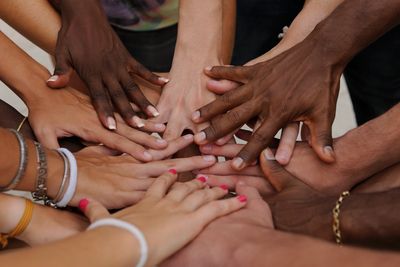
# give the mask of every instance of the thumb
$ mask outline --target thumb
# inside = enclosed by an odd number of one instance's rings
[[[62,52],[60,53],[56,53],[55,59],[56,63],[54,73],[47,81],[47,84],[50,88],[57,89],[65,87],[69,84],[73,70],[66,52]]]
[[[308,127],[310,131],[311,146],[315,152],[321,160],[327,163],[331,163],[335,162],[335,155],[332,144],[333,143],[331,126],[332,128],[332,122],[329,120],[319,120],[309,124]]]
[[[268,179],[274,188],[279,192],[289,187],[294,185],[299,184],[299,181],[283,167],[277,162],[274,155],[271,150],[267,147],[260,156],[260,160],[261,168],[264,174]]]
[[[111,216],[110,215],[110,214],[106,208],[101,204],[98,202],[94,200],[90,200],[86,198],[85,198],[81,200],[80,199],[78,207],[80,207],[79,208],[89,220],[92,223],[100,219]]]
[[[205,70],[205,74],[212,78],[217,79],[223,79],[230,80],[236,82],[245,83],[248,81],[249,77],[249,69],[252,67],[232,66],[215,66],[213,67],[207,67]]]
[[[206,85],[208,90],[218,95],[223,94],[234,89],[238,88],[241,84],[233,81],[227,80],[216,80],[212,79],[208,81],[207,81]]]

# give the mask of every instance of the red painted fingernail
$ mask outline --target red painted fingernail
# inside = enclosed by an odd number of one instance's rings
[[[221,187],[220,188],[226,191],[230,188],[226,185],[224,184],[219,186]]]
[[[207,180],[208,179],[204,176],[200,176],[202,177],[198,177],[197,180],[202,181],[200,182],[205,183]]]
[[[174,174],[178,174],[177,173],[176,169],[171,169],[167,171],[170,172],[170,173],[176,175]]]
[[[83,200],[82,198],[79,202],[79,206],[78,204],[79,209],[83,212],[85,212],[86,209],[89,203],[89,200],[85,198]]]
[[[242,203],[247,201],[247,197],[244,195],[240,195],[236,197],[238,198],[237,199],[241,202],[242,202]]]

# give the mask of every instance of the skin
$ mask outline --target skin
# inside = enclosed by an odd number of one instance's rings
[[[146,266],[153,266],[164,260],[191,241],[208,224],[219,217],[229,214],[245,206],[247,201],[241,201],[237,198],[218,200],[228,192],[220,188],[203,189],[204,183],[198,180],[176,185],[166,193],[176,179],[176,174],[168,173],[161,176],[148,191],[145,198],[138,204],[118,212],[110,216],[107,210],[97,202],[87,200],[82,202],[81,208],[92,222],[105,217],[113,217],[135,225],[142,231],[146,238],[149,248],[149,258]],[[6,264],[13,264],[13,266],[25,266],[29,258],[29,264],[45,266],[69,266],[82,264],[86,266],[127,266],[138,261],[139,257],[139,245],[136,239],[125,230],[110,226],[104,226],[83,233],[67,239],[37,248],[21,250],[1,255],[1,261]],[[68,255],[64,253],[66,249],[69,251]],[[177,238],[176,232],[179,232],[179,238]],[[100,241],[106,239],[106,243]],[[115,247],[121,247],[114,251]]]
[[[318,157],[329,164],[335,161],[335,154],[332,147],[331,127],[334,117],[340,77],[344,68],[351,58],[373,41],[399,23],[398,8],[400,1],[367,1],[356,0],[343,2],[331,15],[320,23],[306,39],[287,51],[270,60],[252,66],[240,67],[220,67],[206,68],[205,73],[215,79],[225,79],[241,82],[242,86],[221,96],[214,102],[200,109],[193,114],[192,119],[197,123],[210,122],[211,126],[196,135],[196,143],[203,145],[216,140],[233,131],[254,117],[260,120],[261,124],[250,139],[248,144],[244,147],[233,161],[234,168],[241,169],[254,161],[262,150],[269,145],[277,131],[289,123],[301,121],[308,127],[310,134],[310,142]],[[347,31],[337,31],[339,26]],[[369,14],[380,14],[380,16],[373,16]],[[311,81],[308,77],[314,77]]]
[[[69,205],[77,206],[81,198],[88,197],[97,200],[108,208],[122,208],[135,203],[143,197],[144,193],[154,181],[156,177],[171,168],[175,168],[181,172],[190,171],[215,164],[216,160],[214,156],[200,156],[182,159],[160,160],[164,158],[168,157],[189,144],[193,142],[193,136],[189,135],[178,139],[163,151],[150,151],[154,157],[161,161],[156,161],[146,164],[141,163],[126,155],[118,156],[109,156],[110,152],[103,147],[90,147],[75,154],[77,161],[79,177],[76,192]],[[19,152],[17,140],[13,134],[6,130],[0,129],[1,140],[0,144],[2,151],[8,151],[0,156],[0,168],[3,174],[0,180],[0,185],[5,186],[14,176],[17,171],[19,159]],[[45,149],[48,166],[47,194],[51,199],[56,196],[62,179],[64,168],[64,162],[56,151]],[[36,158],[28,157],[27,169],[16,189],[31,192],[35,191],[35,186],[37,167]],[[34,146],[32,140],[27,140],[28,154],[35,153]]]

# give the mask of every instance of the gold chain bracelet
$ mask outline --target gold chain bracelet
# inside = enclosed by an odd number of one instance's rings
[[[340,245],[342,243],[341,239],[340,222],[339,218],[340,212],[340,207],[343,202],[344,198],[350,195],[350,192],[348,191],[343,191],[338,199],[335,206],[332,211],[333,217],[333,233],[335,237],[336,243]]]

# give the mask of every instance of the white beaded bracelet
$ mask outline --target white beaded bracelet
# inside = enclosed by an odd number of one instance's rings
[[[63,148],[59,148],[58,151],[66,156],[69,162],[70,170],[70,177],[68,186],[64,195],[63,195],[61,200],[57,203],[56,202],[57,207],[66,207],[68,204],[72,199],[75,193],[77,185],[77,163],[75,158],[73,154],[67,149]]]
[[[147,242],[144,235],[141,230],[134,225],[118,219],[112,218],[105,218],[97,221],[91,224],[87,229],[88,230],[103,226],[112,226],[127,230],[128,231],[138,240],[140,248],[140,257],[138,262],[135,267],[144,267],[147,261],[148,257],[148,247]]]

